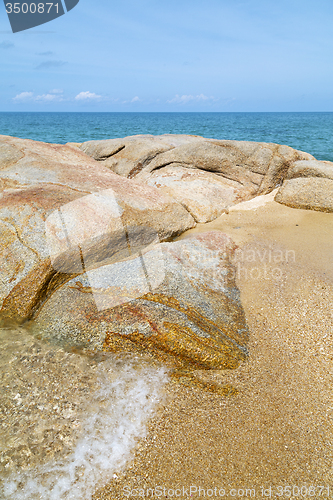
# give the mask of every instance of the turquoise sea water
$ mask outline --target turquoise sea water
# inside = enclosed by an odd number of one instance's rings
[[[152,134],[156,135],[165,133],[184,134],[190,134],[219,139],[228,139],[270,142],[284,144],[313,154],[317,159],[333,161],[333,113],[326,112],[292,113],[189,113],[43,113],[4,113],[0,114],[0,134],[26,138],[53,143],[82,142],[88,140],[114,138],[138,134]]]

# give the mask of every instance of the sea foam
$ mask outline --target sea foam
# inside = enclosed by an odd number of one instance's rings
[[[0,488],[1,498],[12,500],[89,500],[96,489],[107,483],[116,471],[120,471],[129,459],[137,439],[145,435],[147,421],[161,399],[164,385],[167,381],[167,374],[164,368],[152,368],[136,359],[108,357],[92,367],[80,358],[81,368],[86,368],[85,376],[89,376],[89,386],[94,387],[94,391],[86,391],[84,404],[80,404],[74,415],[79,423],[79,430],[68,452],[53,460],[36,464],[32,467],[26,466],[25,471],[15,466],[4,478]],[[70,354],[72,362],[75,355]],[[47,369],[43,363],[43,370]],[[45,391],[49,390],[45,385]]]

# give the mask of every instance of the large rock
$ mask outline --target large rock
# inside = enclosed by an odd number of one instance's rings
[[[195,143],[202,138],[196,136],[178,135],[165,134],[160,136],[146,135],[137,135],[118,139],[100,140],[89,141],[77,146],[85,153],[96,160],[101,162],[116,173],[126,177],[134,177],[137,171],[140,171],[143,167],[154,159],[158,155],[174,148],[190,142]]]
[[[153,187],[123,178],[115,174],[74,147],[54,145],[4,136],[0,136],[0,225],[2,238],[0,244],[0,317],[23,320],[30,317],[33,313],[52,291],[72,275],[83,270],[67,269],[65,265],[60,269],[54,268],[51,264],[49,247],[45,232],[45,224],[50,214],[66,205],[73,203],[81,213],[75,220],[77,233],[84,234],[89,217],[90,223],[89,228],[91,240],[100,238],[100,218],[102,209],[104,220],[103,233],[113,234],[112,228],[107,229],[107,214],[99,202],[98,193],[105,192],[117,209],[117,216],[122,228],[135,227],[138,237],[141,231],[143,240],[148,227],[154,231],[157,237],[163,241],[179,234],[195,225],[195,221],[185,208]],[[105,257],[105,240],[99,251],[96,240],[92,245],[96,260]],[[86,203],[78,200],[89,197],[89,215],[84,213],[87,208]],[[116,220],[110,212],[110,221]],[[101,250],[103,257],[97,257]]]
[[[315,160],[312,156],[285,146],[275,144],[240,141],[230,141],[207,139],[195,136],[165,134],[160,136],[141,135],[101,141],[91,141],[81,144],[80,149],[119,175],[130,178],[134,178],[155,187],[172,196],[186,207],[198,222],[207,222],[217,217],[231,205],[249,199],[258,194],[268,193],[282,182],[291,164],[298,160]]]
[[[275,201],[293,208],[313,210],[327,212],[333,212],[333,180],[328,178],[312,177],[306,178],[302,177],[285,180],[275,197]]]
[[[213,231],[171,243],[157,244],[119,262],[92,268],[84,275],[77,276],[65,284],[49,297],[31,323],[32,332],[43,338],[71,346],[88,347],[94,349],[144,351],[159,353],[160,358],[172,356],[179,365],[206,368],[235,368],[247,354],[246,343],[249,336],[238,290],[235,284],[235,273],[231,260],[235,247],[230,238],[219,232]]]
[[[320,211],[327,212],[333,212],[333,162],[325,161],[309,160],[311,161],[297,161],[292,164],[288,171],[286,178],[283,183],[276,196],[275,201],[294,208]]]
[[[0,250],[0,317],[5,317],[9,319],[24,319],[29,316],[43,299],[48,287],[52,288],[55,283],[60,277],[52,267],[49,255],[49,251],[45,234],[45,222],[47,215],[63,205],[82,196],[79,192],[68,189],[63,186],[46,184],[24,189],[19,189],[6,191],[0,194],[0,227],[1,231]]]

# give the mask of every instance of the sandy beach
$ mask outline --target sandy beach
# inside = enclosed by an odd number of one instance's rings
[[[212,499],[333,500],[333,1],[234,0],[117,2],[5,0],[0,19],[0,316],[0,500],[41,500]]]
[[[135,497],[230,498],[252,497],[261,498],[324,498],[333,493],[332,450],[333,433],[332,429],[333,407],[331,392],[333,356],[333,325],[332,314],[333,292],[333,214],[288,208],[274,202],[272,194],[237,206],[211,223],[200,224],[180,237],[185,238],[192,234],[213,229],[227,232],[240,247],[237,281],[250,330],[249,357],[237,370],[221,371],[200,371],[195,374],[201,381],[223,385],[230,384],[238,391],[235,395],[224,397],[193,386],[185,386],[173,379],[167,386],[164,402],[149,425],[147,437],[138,443],[134,458],[123,471],[119,471],[108,485],[94,494],[94,500],[112,500]]]

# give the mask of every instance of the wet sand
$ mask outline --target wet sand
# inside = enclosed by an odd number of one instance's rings
[[[147,437],[139,442],[133,459],[124,471],[117,473],[108,485],[94,494],[94,500],[132,498],[144,495],[149,498],[190,497],[189,486],[204,488],[200,493],[193,488],[191,498],[237,498],[254,496],[248,489],[255,489],[255,498],[326,498],[333,493],[332,445],[333,441],[333,396],[332,392],[333,338],[333,214],[292,209],[270,201],[265,205],[247,211],[241,205],[211,223],[199,225],[181,237],[213,229],[220,230],[231,235],[240,248],[237,280],[251,335],[249,344],[250,358],[236,370],[196,372],[196,376],[202,380],[224,384],[229,383],[239,391],[237,395],[225,397],[198,388],[183,386],[175,381],[168,383],[164,403],[150,424]],[[291,495],[277,487],[303,487],[302,493],[295,488]],[[154,497],[147,488],[162,487]],[[331,487],[330,491],[320,490],[320,486]]]

